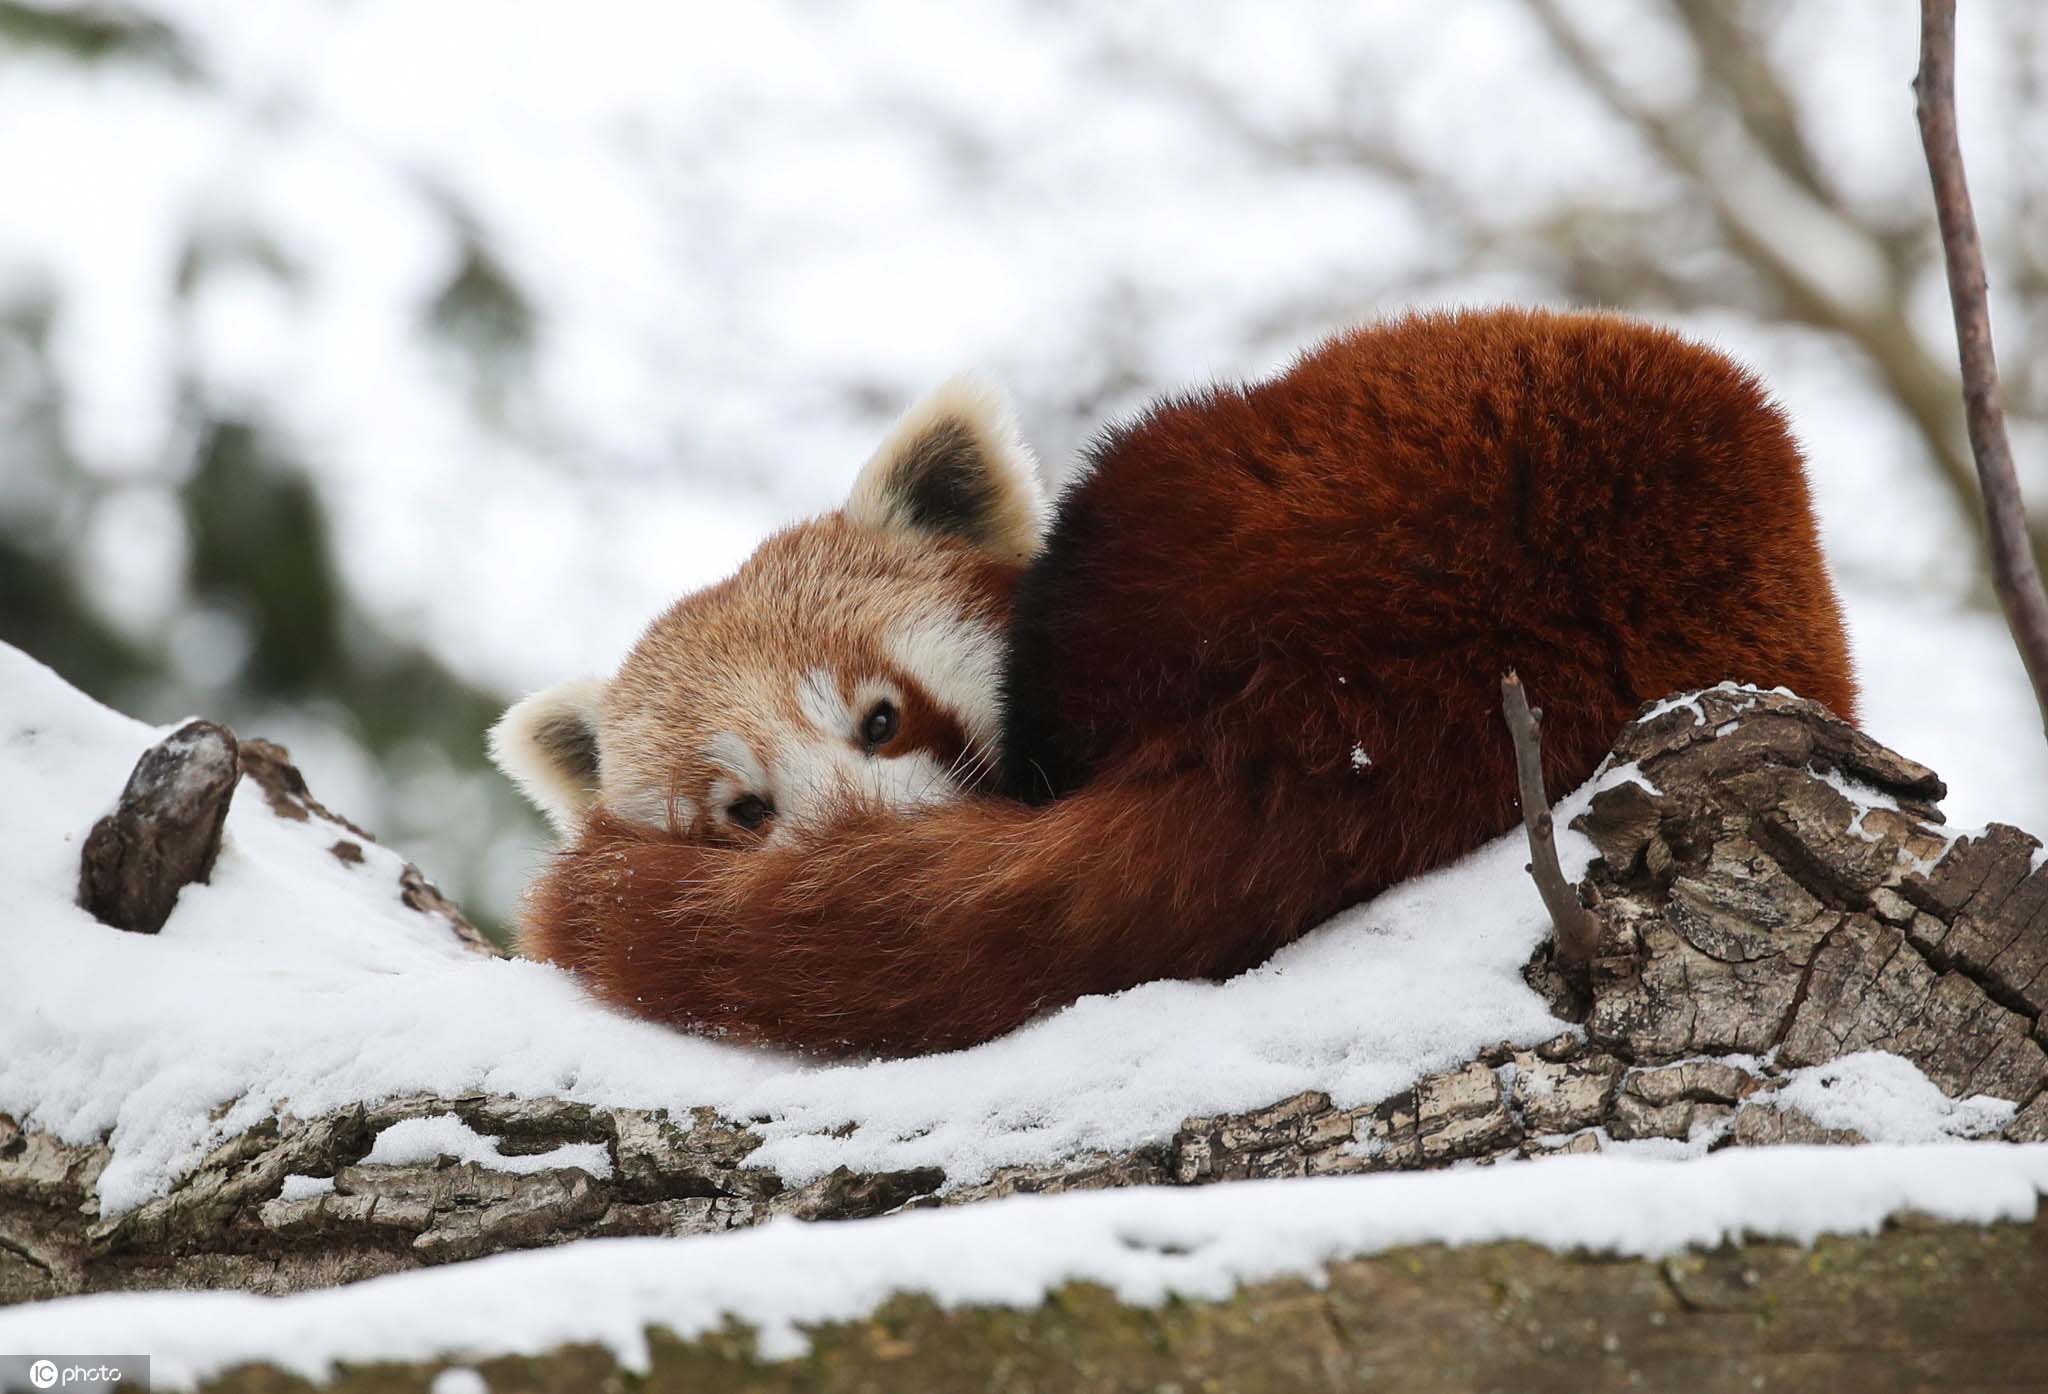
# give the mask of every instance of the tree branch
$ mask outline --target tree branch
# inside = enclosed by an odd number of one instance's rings
[[[2026,519],[2006,430],[1990,324],[1983,253],[1965,176],[1954,107],[1954,0],[1922,0],[1920,66],[1913,83],[1918,121],[1931,180],[1957,334],[1967,429],[1983,499],[1995,589],[2041,708],[2044,732],[2048,732],[2048,603],[2028,535]]]
[[[1502,679],[1503,710],[1515,749],[1520,804],[1531,855],[1529,869],[1552,921],[1557,963],[1574,972],[1583,972],[1590,963],[1598,940],[1598,926],[1592,914],[1581,904],[1562,873],[1555,848],[1552,817],[1541,770],[1540,711],[1531,709],[1518,676],[1511,669]]]

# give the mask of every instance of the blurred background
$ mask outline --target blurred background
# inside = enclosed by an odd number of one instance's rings
[[[302,0],[0,0],[0,632],[103,701],[158,723],[201,712],[289,744],[319,796],[381,832],[486,921],[502,923],[547,838],[483,758],[482,732],[509,698],[570,674],[607,669],[671,597],[723,575],[773,526],[832,506],[897,409],[941,377],[973,367],[1009,385],[1052,477],[1097,427],[1163,389],[1270,371],[1329,328],[1414,305],[1519,301],[1624,308],[1676,323],[1758,367],[1781,395],[1810,453],[1830,554],[1849,604],[1872,730],[1949,778],[1953,822],[2011,821],[2048,833],[2048,752],[1985,577],[1946,300],[1911,100],[1918,7],[1909,0],[1414,0],[1403,3],[879,4]],[[2016,448],[2042,540],[2048,524],[2048,4],[1968,0],[1960,20],[1960,108]]]

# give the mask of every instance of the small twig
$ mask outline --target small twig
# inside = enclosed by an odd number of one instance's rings
[[[1598,943],[1598,926],[1593,915],[1582,905],[1563,875],[1555,847],[1552,816],[1541,770],[1540,711],[1530,708],[1521,681],[1511,669],[1501,680],[1504,715],[1512,737],[1516,759],[1520,803],[1531,856],[1528,866],[1553,924],[1556,963],[1568,970],[1581,973],[1589,966]]]
[[[2048,600],[2028,538],[2026,519],[2007,435],[1990,324],[1983,253],[1965,177],[1954,106],[1954,0],[1921,0],[1920,63],[1913,85],[1920,131],[1930,174],[1958,340],[1968,434],[1984,504],[1995,589],[2030,679],[2048,733]]]

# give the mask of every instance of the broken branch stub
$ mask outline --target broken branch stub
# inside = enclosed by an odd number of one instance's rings
[[[165,923],[183,886],[208,880],[221,844],[222,827],[240,774],[238,744],[232,732],[216,723],[195,719],[145,752],[133,769],[114,812],[99,820],[88,835],[82,856],[79,904],[105,924],[133,932],[156,933]]]
[[[1513,742],[1516,760],[1519,800],[1531,858],[1528,868],[1553,924],[1556,963],[1568,971],[1582,976],[1592,959],[1600,936],[1596,920],[1580,901],[1562,873],[1555,846],[1553,820],[1541,770],[1540,713],[1530,708],[1520,678],[1511,669],[1502,679],[1503,711]]]

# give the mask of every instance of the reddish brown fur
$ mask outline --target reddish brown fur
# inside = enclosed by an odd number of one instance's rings
[[[901,1051],[956,1047],[991,1037],[1077,997],[1163,977],[1216,977],[1242,971],[1343,906],[1468,851],[1516,822],[1512,752],[1497,706],[1500,672],[1514,666],[1545,713],[1545,775],[1554,794],[1586,780],[1620,727],[1643,701],[1727,679],[1790,687],[1851,717],[1856,696],[1839,608],[1820,554],[1799,451],[1755,379],[1712,351],[1619,318],[1505,311],[1412,318],[1333,339],[1273,382],[1169,402],[1104,440],[1091,475],[1064,499],[1047,548],[1020,587],[1011,674],[1011,765],[1063,796],[1040,806],[982,795],[912,815],[857,809],[798,846],[750,850],[696,846],[599,815],[535,890],[527,920],[528,947],[583,974],[607,998],[653,1018],[796,1047]]]

